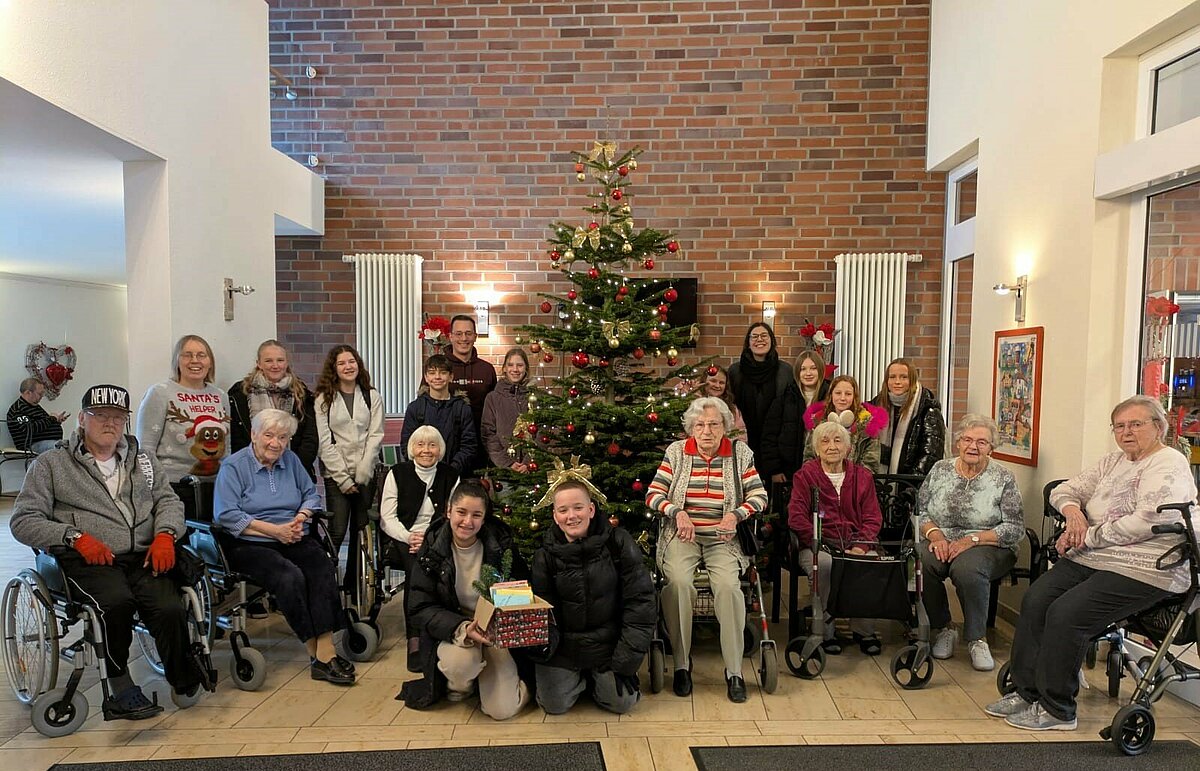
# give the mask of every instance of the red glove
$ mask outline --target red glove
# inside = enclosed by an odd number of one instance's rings
[[[112,565],[114,560],[113,553],[106,544],[87,533],[85,533],[75,540],[74,547],[89,565]]]
[[[161,574],[170,570],[175,565],[175,543],[174,538],[170,533],[160,532],[155,537],[147,552],[146,563],[150,565],[155,574]]]

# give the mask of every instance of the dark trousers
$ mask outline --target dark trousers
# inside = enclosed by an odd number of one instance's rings
[[[922,599],[930,620],[930,626],[935,629],[945,628],[950,622],[951,617],[945,583],[948,577],[954,585],[964,614],[963,637],[967,641],[985,639],[991,582],[1008,574],[1016,561],[1016,555],[1011,549],[983,544],[966,550],[949,563],[940,561],[929,549],[928,542],[922,541],[919,548],[924,574]]]
[[[173,579],[165,575],[155,576],[149,568],[143,566],[147,554],[143,552],[116,556],[113,565],[88,565],[78,553],[70,551],[57,555],[73,599],[95,607],[105,642],[105,658],[109,676],[116,677],[127,673],[129,652],[133,637],[135,612],[154,637],[158,652],[164,664],[166,680],[177,690],[187,690],[200,681],[199,675],[188,656],[189,642],[187,626],[187,614],[179,589]]]
[[[324,482],[327,508],[329,536],[339,551],[350,526],[356,531],[367,525],[367,511],[373,498],[371,482],[359,487],[359,493],[343,493],[333,479],[325,477]],[[353,549],[349,559],[354,558]]]
[[[1018,692],[1028,703],[1040,702],[1045,711],[1061,720],[1073,720],[1076,715],[1076,698],[1079,686],[1078,676],[1089,642],[1109,625],[1151,607],[1170,595],[1166,591],[1112,572],[1093,569],[1064,558],[1032,584],[1023,599],[1012,648],[1010,670]]]
[[[226,544],[226,552],[232,567],[271,594],[288,623],[300,640],[307,641],[323,634],[342,630],[346,625],[334,564],[319,542],[310,535],[293,544],[230,539]]]

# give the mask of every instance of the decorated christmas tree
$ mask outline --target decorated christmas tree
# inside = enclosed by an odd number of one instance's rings
[[[630,187],[638,168],[638,147],[619,155],[613,143],[597,142],[590,153],[575,153],[574,173],[579,181],[597,185],[583,223],[553,222],[548,254],[552,267],[570,280],[571,288],[563,294],[542,293],[541,312],[549,316],[548,323],[518,327],[517,344],[529,346],[531,365],[529,410],[518,420],[509,454],[528,463],[529,473],[501,470],[495,474],[506,520],[512,525],[524,550],[531,553],[552,521],[550,506],[539,507],[548,486],[547,475],[561,466],[590,466],[591,480],[607,499],[598,507],[611,523],[623,525],[649,550],[654,521],[644,502],[646,489],[662,457],[665,446],[682,435],[681,419],[704,363],[683,363],[679,349],[699,334],[696,326],[673,326],[667,321],[671,303],[679,298],[670,281],[650,278],[657,257],[680,250],[673,235],[650,228],[637,229],[632,211]]]

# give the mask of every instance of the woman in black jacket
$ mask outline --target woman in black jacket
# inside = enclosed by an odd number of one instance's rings
[[[796,378],[770,408],[763,431],[762,445],[756,461],[761,477],[777,484],[788,483],[802,465],[808,431],[803,417],[808,407],[827,398],[829,385],[825,377],[826,364],[823,358],[816,350],[806,350],[799,355],[795,363]]]
[[[480,595],[472,584],[481,577],[484,565],[500,570],[507,561],[512,567],[500,580],[525,579],[529,572],[513,541],[511,528],[494,516],[486,490],[476,481],[460,483],[450,497],[447,522],[429,533],[416,557],[417,565],[408,580],[410,621],[422,635],[423,671],[425,676],[423,687],[410,689],[407,685],[400,695],[409,707],[430,707],[439,700],[443,687],[450,701],[464,701],[478,688],[481,711],[500,721],[516,715],[529,701],[531,688],[521,677],[516,660],[507,649],[492,646],[472,617]]]
[[[570,479],[557,486],[553,496],[553,526],[547,530],[542,547],[534,554],[531,581],[534,593],[554,606],[553,612],[557,629],[557,645],[552,645],[545,662],[537,664],[538,702],[548,714],[564,714],[574,705],[591,679],[593,700],[601,708],[620,715],[629,711],[641,698],[637,674],[648,649],[657,617],[656,594],[641,551],[628,532],[597,515],[588,487],[581,481]]]
[[[775,334],[769,325],[756,321],[747,331],[740,360],[729,367],[729,384],[737,398],[737,405],[745,423],[747,436],[746,443],[756,455],[761,451],[762,436],[768,413],[775,400],[781,396],[794,379],[792,366],[779,360]]]
[[[907,474],[926,476],[935,463],[944,457],[946,426],[940,403],[929,389],[920,385],[916,368],[908,359],[898,358],[889,363],[875,405],[889,411],[889,423],[880,437],[881,449],[878,473]]]
[[[314,394],[291,369],[286,349],[275,339],[263,341],[258,348],[255,366],[243,380],[232,385],[228,392],[231,411],[230,436],[230,454],[250,445],[250,428],[253,417],[266,407],[286,411],[298,420],[298,427],[291,440],[289,448],[298,456],[310,478],[316,481],[315,462],[319,453],[319,441],[315,419]]]

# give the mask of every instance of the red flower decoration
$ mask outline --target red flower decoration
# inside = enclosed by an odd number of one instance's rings
[[[817,327],[810,322],[805,324],[800,330],[801,337],[812,338],[816,333]]]
[[[839,365],[831,364],[826,364],[825,369],[825,374],[824,376],[826,380],[830,380],[834,377]]]
[[[1176,313],[1180,310],[1180,306],[1170,301],[1168,297],[1164,296],[1152,296],[1147,298],[1146,305],[1146,315],[1156,318],[1165,320]]]
[[[449,340],[451,329],[451,324],[446,318],[439,316],[434,316],[426,319],[420,330],[418,337],[425,342],[434,345],[443,345]]]
[[[816,330],[824,332],[827,338],[832,339],[834,336],[834,326],[830,323],[825,323],[818,326]]]

